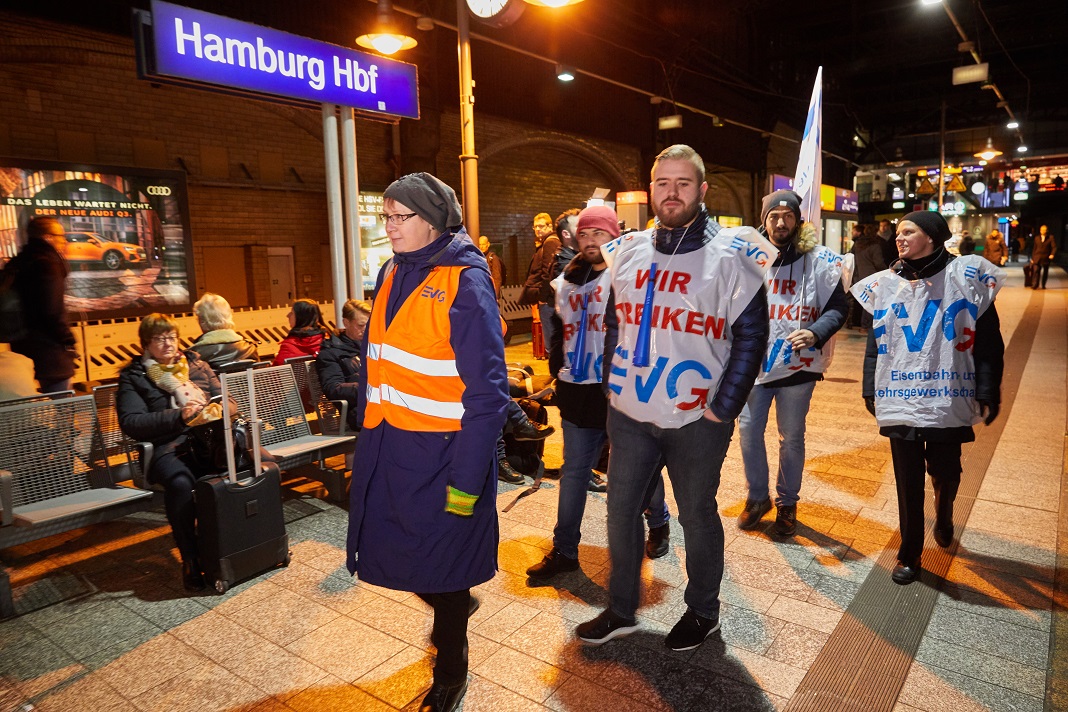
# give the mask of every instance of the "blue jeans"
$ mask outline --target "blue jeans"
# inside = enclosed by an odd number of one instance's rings
[[[681,428],[664,429],[634,420],[610,406],[607,427],[612,446],[610,458],[610,490],[608,500],[608,535],[611,564],[609,587],[611,611],[627,619],[633,619],[640,601],[640,571],[644,553],[641,515],[656,485],[658,468],[665,462],[675,495],[686,545],[686,566],[688,581],[684,596],[685,603],[698,615],[709,618],[718,616],[720,587],[724,564],[724,535],[716,500],[721,468],[733,431],[733,423],[715,423],[703,417]]]
[[[546,354],[550,351],[552,340],[552,332],[553,326],[552,321],[552,317],[555,312],[555,306],[551,303],[539,303],[538,308],[543,336],[543,343]]]
[[[769,499],[769,469],[765,441],[765,435],[771,404],[775,400],[780,447],[775,502],[777,507],[794,505],[798,502],[805,459],[805,437],[806,419],[816,381],[786,387],[772,388],[755,385],[739,418],[740,446],[749,493],[747,498],[752,501],[763,501]]]
[[[554,532],[553,546],[563,555],[573,559],[578,558],[578,547],[581,537],[581,522],[583,517],[592,470],[597,463],[607,434],[605,430],[597,428],[581,428],[566,420],[562,420],[564,443],[564,460],[560,472],[558,516]],[[644,515],[650,528],[661,526],[670,520],[665,498],[665,490],[661,472]],[[610,475],[609,488],[613,488],[614,476]]]

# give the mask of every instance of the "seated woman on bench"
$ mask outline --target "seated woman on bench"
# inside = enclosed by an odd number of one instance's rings
[[[193,351],[181,352],[178,341],[178,325],[170,316],[150,313],[141,320],[139,335],[144,354],[130,362],[120,373],[116,405],[120,427],[127,436],[139,441],[151,441],[154,447],[150,468],[146,474],[148,481],[163,486],[166,512],[182,562],[183,585],[190,590],[202,590],[205,585],[197,554],[193,490],[196,479],[209,473],[194,461],[186,444],[188,430],[201,422],[221,417],[221,404],[209,400],[221,394],[221,384],[211,367]]]

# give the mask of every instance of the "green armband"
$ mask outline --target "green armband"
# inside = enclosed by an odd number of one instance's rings
[[[460,516],[469,517],[473,515],[473,508],[479,497],[461,491],[450,485],[447,489],[447,498],[445,511]]]

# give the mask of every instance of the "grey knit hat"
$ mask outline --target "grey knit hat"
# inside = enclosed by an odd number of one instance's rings
[[[904,216],[900,221],[910,221],[916,225],[931,238],[936,248],[942,246],[946,240],[951,238],[951,231],[945,219],[940,213],[932,211],[915,211]]]
[[[444,232],[449,228],[461,226],[463,221],[459,202],[453,189],[430,173],[420,172],[403,176],[389,185],[384,192],[384,199],[391,199],[404,204],[440,232]]]
[[[795,191],[787,189],[780,189],[764,197],[762,202],[761,219],[761,224],[765,223],[768,215],[772,209],[779,207],[786,207],[790,208],[799,222],[801,219],[800,209],[801,203],[801,198]]]

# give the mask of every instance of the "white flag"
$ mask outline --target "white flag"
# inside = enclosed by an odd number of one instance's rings
[[[795,192],[801,197],[801,214],[804,221],[812,224],[819,239],[821,232],[820,188],[822,179],[822,65],[818,70],[811,97],[797,166],[793,183]]]

